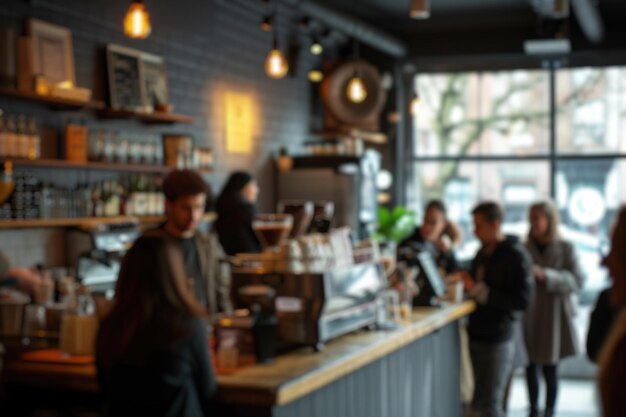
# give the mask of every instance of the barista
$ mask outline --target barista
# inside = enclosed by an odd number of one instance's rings
[[[410,236],[400,243],[399,248],[400,255],[408,250],[418,251],[429,251],[432,255],[436,262],[438,267],[447,274],[454,272],[458,269],[457,262],[453,252],[453,247],[460,239],[460,232],[457,226],[447,219],[445,204],[440,200],[432,200],[427,203],[424,213],[422,225],[416,228]]]
[[[247,172],[239,171],[231,174],[216,202],[216,210],[219,217],[215,223],[215,228],[225,252],[229,255],[235,255],[239,253],[254,253],[261,252],[262,246],[252,227],[252,222],[257,212],[256,203],[258,196],[259,188],[255,179]]]
[[[42,285],[44,281],[43,277],[37,270],[11,266],[9,259],[4,253],[0,251],[0,284],[7,284],[11,281],[16,281],[10,285],[15,285],[17,289],[30,295],[34,295],[36,289]]]

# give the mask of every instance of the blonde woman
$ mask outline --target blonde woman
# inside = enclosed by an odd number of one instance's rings
[[[624,395],[624,387],[626,383],[626,309],[626,251],[626,206],[622,206],[619,213],[616,226],[613,232],[611,250],[602,263],[608,268],[613,283],[610,293],[611,304],[616,309],[621,310],[599,356],[599,385],[604,417],[614,417],[623,416],[626,405],[626,399]]]
[[[530,417],[539,416],[538,400],[540,373],[542,373],[546,384],[546,400],[545,417],[553,417],[558,391],[557,365],[561,359],[577,354],[579,350],[573,321],[574,307],[571,297],[581,288],[583,279],[573,244],[562,239],[558,233],[559,218],[557,210],[550,201],[534,203],[529,211],[530,230],[526,246],[533,260],[533,273],[535,280],[535,296],[524,317],[524,331],[529,363],[526,369],[526,375],[530,407]]]

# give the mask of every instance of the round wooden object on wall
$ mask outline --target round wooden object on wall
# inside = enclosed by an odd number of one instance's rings
[[[321,86],[321,95],[325,108],[336,121],[336,125],[346,125],[377,130],[380,115],[386,99],[386,93],[380,84],[380,74],[377,68],[363,60],[345,62],[340,65],[328,76],[324,80]],[[366,99],[360,103],[355,103],[349,100],[346,92],[349,81],[354,75],[356,68],[365,85],[367,93]]]

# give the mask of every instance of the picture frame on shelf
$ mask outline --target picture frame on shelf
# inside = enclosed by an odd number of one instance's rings
[[[117,45],[107,44],[107,64],[109,87],[110,107],[115,110],[125,110],[146,113],[151,113],[156,110],[161,111],[169,110],[167,75],[164,57]]]
[[[168,108],[168,92],[167,75],[165,61],[162,57],[152,54],[142,53],[140,54],[143,70],[143,80],[145,95],[145,106],[158,111],[166,111]]]
[[[26,27],[27,34],[30,39],[30,54],[32,69],[32,76],[43,76],[49,85],[65,82],[71,82],[71,85],[76,85],[73,51],[72,35],[70,29],[32,18],[31,18],[27,20]]]
[[[114,110],[123,110],[141,112],[148,112],[145,106],[145,87],[143,82],[142,71],[141,52],[130,48],[112,44],[108,44],[106,50],[108,80],[110,107]]]

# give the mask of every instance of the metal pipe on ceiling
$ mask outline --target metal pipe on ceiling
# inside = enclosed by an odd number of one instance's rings
[[[362,43],[389,55],[398,58],[406,57],[408,53],[408,47],[404,42],[385,32],[361,20],[308,0],[273,0],[280,4],[294,9],[314,20],[318,21],[329,28],[353,38]],[[218,0],[219,3],[230,2],[236,3],[252,11],[263,13],[267,11],[260,1],[242,0]]]
[[[405,43],[391,35],[367,23],[348,15],[311,1],[303,0],[281,0],[282,3],[296,7],[305,14],[324,23],[334,29],[344,33],[349,36],[364,44],[398,58],[405,57],[408,53],[408,48]]]

